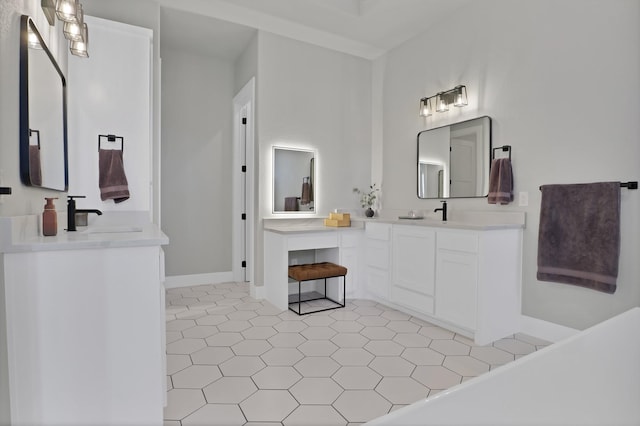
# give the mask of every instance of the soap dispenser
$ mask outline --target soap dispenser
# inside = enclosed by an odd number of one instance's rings
[[[57,214],[53,200],[58,198],[45,198],[46,202],[42,216],[42,230],[44,236],[55,236],[57,233],[58,224],[57,223]]]

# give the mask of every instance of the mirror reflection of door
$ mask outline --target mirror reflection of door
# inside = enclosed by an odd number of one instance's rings
[[[476,148],[477,144],[475,140],[471,141],[463,138],[451,138],[451,150],[450,154],[451,170],[450,197],[462,197],[466,195],[475,193],[476,179]]]

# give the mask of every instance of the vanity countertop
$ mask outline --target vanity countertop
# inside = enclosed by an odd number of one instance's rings
[[[461,229],[486,231],[490,230],[521,229],[525,228],[525,212],[517,212],[495,213],[491,212],[457,212],[446,222],[432,216],[428,216],[421,219],[400,219],[399,215],[393,216],[389,214],[381,217],[367,218],[351,216],[351,227],[330,227],[324,226],[321,219],[290,219],[286,220],[276,219],[264,219],[264,230],[284,234],[311,232],[332,232],[355,229],[363,229],[366,223],[378,223],[432,227],[446,229]]]
[[[351,227],[337,227],[325,226],[322,219],[295,219],[281,220],[277,219],[273,220],[269,219],[264,219],[264,230],[281,234],[289,234],[313,232],[340,232],[364,228],[364,222],[360,219],[351,219]]]
[[[420,219],[387,219],[382,218],[378,219],[366,219],[367,222],[374,222],[405,225],[414,226],[421,226],[434,227],[446,229],[486,230],[515,229],[520,229],[524,227],[524,224],[514,223],[502,223],[480,222],[471,222],[451,220],[445,221],[437,220],[428,218]]]
[[[169,244],[169,239],[156,224],[148,222],[136,222],[132,224],[113,223],[109,222],[91,225],[87,227],[78,227],[78,231],[68,232],[60,228],[56,236],[40,236],[38,229],[40,216],[35,215],[8,217],[0,218],[0,234],[1,238],[0,253],[12,253],[67,250],[157,246]]]

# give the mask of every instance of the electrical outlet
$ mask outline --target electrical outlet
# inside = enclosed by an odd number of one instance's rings
[[[528,192],[519,192],[519,206],[528,206],[528,196],[529,196]]]

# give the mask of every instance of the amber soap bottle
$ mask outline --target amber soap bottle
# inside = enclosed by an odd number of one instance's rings
[[[42,228],[44,236],[55,236],[57,233],[58,224],[57,223],[57,215],[53,201],[53,200],[57,198],[45,198],[46,202],[42,216]]]

